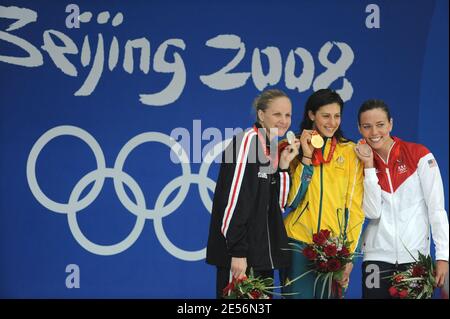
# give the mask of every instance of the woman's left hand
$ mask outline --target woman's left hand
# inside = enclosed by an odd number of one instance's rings
[[[441,288],[444,285],[445,277],[448,271],[448,261],[441,260],[437,260],[436,263],[435,272],[435,276],[436,286]]]
[[[347,288],[348,287],[350,275],[353,268],[353,263],[349,262],[351,263],[346,264],[345,268],[343,272],[342,279],[336,282],[343,288]]]

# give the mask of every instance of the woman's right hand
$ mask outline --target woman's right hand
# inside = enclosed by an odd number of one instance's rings
[[[239,279],[245,276],[246,276],[247,262],[246,258],[244,257],[232,257],[231,264],[231,270],[233,277],[234,278]]]
[[[301,146],[302,148],[302,152],[304,156],[311,158],[314,150],[314,148],[311,144],[311,141],[313,130],[308,130],[304,129],[301,134],[300,139]]]
[[[356,146],[355,147],[355,152],[357,156],[363,163],[365,168],[373,168],[374,166],[374,157],[373,152],[370,146],[366,143],[361,140],[360,140]]]

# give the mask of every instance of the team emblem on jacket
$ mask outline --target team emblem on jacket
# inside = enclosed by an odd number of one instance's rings
[[[398,173],[401,174],[406,173],[408,169],[406,165],[404,164],[402,164],[398,166]]]
[[[345,159],[344,158],[342,155],[339,155],[336,160],[336,164],[339,168],[343,168],[344,166]]]
[[[268,179],[266,178],[268,178],[267,173],[259,172],[258,173],[258,178]]]

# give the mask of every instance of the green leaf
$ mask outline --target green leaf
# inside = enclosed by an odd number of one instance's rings
[[[329,276],[328,292],[328,298],[329,300],[331,296],[331,292],[333,281],[333,274],[331,274],[330,278]]]
[[[292,280],[290,280],[287,284],[286,282],[285,286],[291,285],[294,282],[300,279],[310,273],[314,271],[315,270],[310,269],[312,270],[309,270],[302,274]]]
[[[317,295],[316,294],[316,287],[319,280],[322,276],[322,273],[319,273],[316,278],[314,282],[313,291],[313,296]]]

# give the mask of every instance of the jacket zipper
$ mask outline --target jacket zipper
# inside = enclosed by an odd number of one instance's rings
[[[269,222],[268,218],[269,214],[269,205],[266,210],[266,224],[267,232],[268,246],[270,263],[273,270],[275,268],[274,265],[271,250],[270,234],[269,229]],[[271,184],[272,175],[269,175],[269,187],[271,186],[270,182]]]
[[[267,228],[268,239],[269,257],[272,269],[274,269],[273,258],[272,259],[271,249],[270,236],[268,222],[268,213],[266,214],[266,218],[267,224],[266,222]]]
[[[397,216],[395,212],[396,211],[394,208],[393,195],[394,193],[391,179],[389,171],[389,168],[386,168],[386,172],[388,179],[391,193],[390,197],[391,207],[393,212],[394,218],[394,227],[395,231],[394,235],[395,237],[394,244],[395,246],[396,260],[395,264],[398,265],[398,239],[397,232],[398,234],[397,224],[398,226],[397,220]]]
[[[322,209],[323,193],[323,165],[321,162],[320,167],[320,193],[319,210],[319,216],[318,221],[317,232],[321,231],[320,230],[321,220]]]

